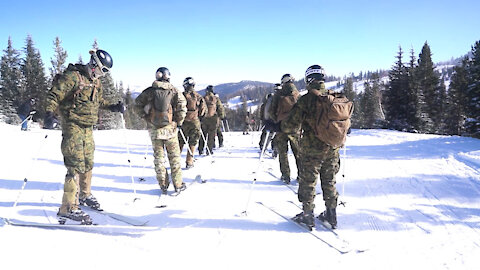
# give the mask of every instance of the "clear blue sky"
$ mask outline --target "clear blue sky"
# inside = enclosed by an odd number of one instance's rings
[[[88,51],[96,38],[100,48],[110,52],[114,61],[112,75],[115,81],[123,81],[124,85],[136,89],[142,89],[150,85],[157,67],[167,66],[172,74],[172,82],[178,87],[186,76],[194,77],[198,85],[215,84],[245,80],[255,80],[277,83],[285,72],[301,79],[307,67],[313,64],[321,64],[328,74],[340,76],[353,72],[382,69],[389,69],[393,64],[400,45],[406,53],[404,60],[408,61],[409,51],[413,48],[417,57],[425,41],[430,45],[435,63],[464,55],[480,37],[479,0],[435,1],[408,0],[402,1],[376,0],[348,0],[272,1],[252,0],[234,1],[138,0],[134,1],[114,0],[91,1],[23,0],[1,0],[0,5],[0,49],[5,51],[9,35],[16,50],[24,49],[27,35],[31,35],[42,56],[46,69],[51,66],[50,60],[54,53],[53,41],[57,35],[62,41],[62,46],[69,54],[67,62],[76,62],[81,54],[84,62],[89,60]]]

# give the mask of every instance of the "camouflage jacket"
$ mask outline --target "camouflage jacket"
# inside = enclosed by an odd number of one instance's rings
[[[326,94],[327,92],[324,82],[313,87],[307,87],[308,93],[300,97],[297,102],[294,106],[289,115],[286,119],[282,121],[281,126],[282,132],[289,134],[298,134],[302,133],[302,140],[308,140],[307,144],[311,145],[315,145],[322,142],[315,136],[314,126],[319,114],[316,102],[319,95],[312,92],[320,92]]]
[[[135,104],[134,109],[136,113],[147,121],[147,128],[158,133],[156,137],[160,139],[168,139],[176,135],[176,127],[182,125],[184,121],[186,114],[187,110],[186,105],[186,100],[183,94],[179,93],[178,91],[171,83],[163,81],[154,81],[151,87],[146,88],[135,100]],[[173,112],[173,120],[171,124],[161,128],[157,128],[151,123],[147,119],[147,112],[145,108],[152,105],[155,95],[155,90],[159,89],[174,90],[174,95],[171,100],[171,105]]]
[[[96,79],[92,80],[89,75],[86,65],[76,64],[74,65],[70,64],[63,74],[57,75],[54,79],[52,87],[48,93],[46,99],[46,111],[54,112],[58,108],[63,121],[72,121],[83,126],[92,126],[96,124],[98,120],[98,114],[99,108],[105,109],[112,104],[107,104],[103,97],[103,89],[100,80]]]

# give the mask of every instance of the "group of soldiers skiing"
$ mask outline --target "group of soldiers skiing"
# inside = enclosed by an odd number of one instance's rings
[[[324,143],[315,136],[312,124],[315,120],[315,97],[326,93],[323,68],[315,64],[307,69],[305,79],[308,94],[301,96],[295,86],[293,76],[286,74],[281,78],[281,84],[276,84],[270,101],[263,104],[267,118],[262,114],[265,133],[274,134],[272,145],[278,154],[282,181],[290,183],[290,168],[288,162],[288,144],[293,151],[298,171],[298,199],[303,205],[303,211],[292,219],[309,227],[315,226],[314,213],[315,186],[319,177],[326,208],[318,217],[321,221],[328,222],[333,229],[337,226],[336,213],[338,193],[335,187],[335,177],[340,167],[339,149]],[[126,110],[123,102],[109,104],[103,97],[103,91],[100,79],[113,67],[113,60],[105,50],[95,49],[90,51],[90,61],[86,64],[69,64],[66,70],[55,79],[46,100],[44,128],[51,129],[58,123],[56,112],[60,115],[62,134],[61,149],[67,171],[65,178],[62,202],[57,215],[59,219],[64,222],[69,219],[86,224],[92,224],[91,217],[78,206],[83,205],[102,211],[100,204],[91,192],[92,171],[94,164],[94,151],[93,126],[97,123],[99,108],[122,113]],[[163,66],[157,70],[152,85],[144,90],[135,100],[134,109],[139,116],[146,121],[152,144],[155,172],[162,194],[166,194],[171,182],[176,193],[186,190],[186,186],[182,179],[181,154],[183,147],[187,147],[186,168],[192,168],[194,164],[194,154],[198,144],[198,154],[212,155],[219,125],[226,115],[219,97],[215,94],[211,85],[207,87],[204,97],[195,91],[195,80],[188,76],[183,82],[184,91],[180,92],[170,82],[170,71]],[[260,144],[260,149],[266,147],[269,137],[263,134]],[[165,167],[165,150],[170,164],[171,177]],[[219,147],[224,144],[220,140]]]

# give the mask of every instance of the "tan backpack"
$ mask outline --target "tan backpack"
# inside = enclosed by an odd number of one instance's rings
[[[207,107],[207,111],[205,116],[208,117],[212,117],[216,115],[217,106],[217,97],[214,95],[208,95],[204,97]]]
[[[335,148],[343,146],[346,140],[347,133],[351,125],[351,118],[354,108],[353,102],[348,99],[345,95],[329,91],[327,95],[318,95],[316,103],[318,115],[314,129],[316,137],[327,144]]]
[[[297,101],[298,99],[299,93],[296,91],[290,95],[284,96],[280,96],[279,99],[277,109],[277,122],[279,122],[287,118],[290,112]]]
[[[197,119],[198,119],[198,106],[197,108],[198,98],[199,98],[193,91],[191,92],[184,92],[184,95],[187,101],[187,112],[185,120],[187,121],[191,121]]]

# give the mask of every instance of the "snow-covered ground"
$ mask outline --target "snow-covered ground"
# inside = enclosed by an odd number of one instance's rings
[[[95,131],[96,145],[93,192],[106,210],[148,222],[146,227],[116,228],[49,229],[11,226],[0,220],[0,269],[325,269],[478,269],[480,261],[480,140],[470,138],[414,134],[383,130],[354,130],[348,139],[346,155],[341,151],[343,158],[337,186],[345,205],[338,208],[339,235],[349,241],[354,251],[342,254],[256,202],[264,202],[290,218],[300,210],[286,201],[296,201],[297,181],[292,181],[292,190],[278,180],[280,175],[278,161],[267,157],[259,168],[258,134],[225,133],[225,147],[216,150],[213,157],[199,157],[195,169],[183,171],[184,180],[189,186],[179,197],[165,197],[159,201],[159,187],[154,177],[152,153],[147,131],[110,131]],[[55,216],[61,201],[65,171],[60,150],[61,132],[34,128],[29,132],[21,132],[19,127],[0,123],[0,167],[0,217],[56,224]],[[91,215],[99,224],[126,225],[102,215]],[[324,210],[322,196],[318,194],[316,213]],[[209,182],[204,184],[193,183],[197,173]],[[291,155],[292,178],[297,176]],[[333,235],[329,232],[320,232],[327,239]],[[25,177],[27,180],[24,191],[20,193]],[[141,183],[138,177],[143,177],[147,180]],[[155,208],[163,203],[168,207]]]

